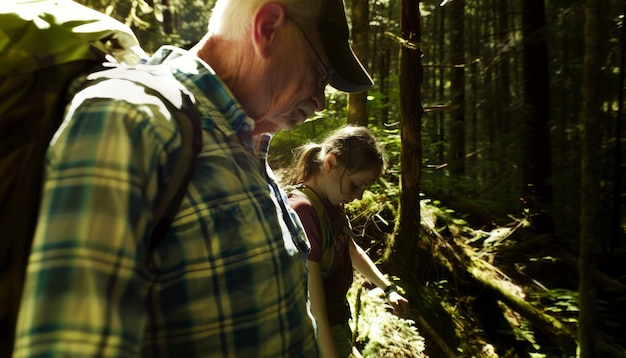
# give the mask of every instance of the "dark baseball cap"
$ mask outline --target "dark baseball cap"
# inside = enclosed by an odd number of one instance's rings
[[[330,85],[338,90],[346,92],[360,92],[371,88],[373,82],[370,76],[353,51],[350,45],[350,35],[343,0],[322,0],[324,3],[322,10],[317,22],[323,46],[329,59],[334,71],[331,77]]]

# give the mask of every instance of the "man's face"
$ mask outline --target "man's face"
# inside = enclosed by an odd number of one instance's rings
[[[282,49],[277,53],[282,57],[273,64],[271,79],[264,84],[264,89],[268,92],[258,94],[262,96],[269,94],[266,99],[268,104],[262,114],[256,116],[255,134],[270,132],[275,133],[281,130],[289,130],[313,116],[314,112],[323,110],[325,106],[325,95],[324,90],[329,81],[331,73],[326,54],[323,50],[317,30],[312,22],[303,21],[299,23],[294,20],[290,19],[284,29],[287,33],[283,39]]]

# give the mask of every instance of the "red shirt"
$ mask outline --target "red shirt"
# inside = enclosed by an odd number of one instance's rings
[[[353,280],[353,269],[349,253],[349,242],[350,238],[343,234],[332,237],[333,243],[333,247],[335,251],[332,263],[328,276],[324,281],[324,288],[329,321],[331,325],[345,322],[348,318],[350,313],[346,298],[347,292],[351,285]],[[289,202],[298,215],[303,225],[311,246],[311,250],[308,256],[308,260],[321,263],[321,248],[322,242],[321,227],[313,206],[307,199],[298,195],[290,195]],[[345,215],[342,207],[333,205],[325,199],[321,199],[333,225],[341,221]]]

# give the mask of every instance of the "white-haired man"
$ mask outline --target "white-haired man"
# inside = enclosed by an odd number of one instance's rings
[[[349,93],[368,89],[373,82],[351,50],[343,0],[217,0],[206,36],[188,52],[172,47],[161,48],[147,63],[156,73],[166,68],[193,98],[201,118],[202,146],[188,188],[174,219],[160,244],[150,249],[150,235],[154,227],[154,206],[166,183],[181,143],[175,121],[160,97],[125,79],[126,67],[118,68],[115,77],[93,82],[75,94],[67,110],[65,120],[48,149],[41,210],[32,249],[17,328],[14,357],[318,357],[315,326],[308,303],[306,255],[309,246],[298,220],[285,202],[264,159],[272,133],[290,129],[325,107],[324,88],[329,85]]]

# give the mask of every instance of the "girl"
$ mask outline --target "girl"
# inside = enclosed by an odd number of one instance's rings
[[[296,160],[289,183],[298,190],[290,190],[290,204],[299,216],[311,245],[311,249],[308,258],[310,301],[318,326],[318,333],[322,356],[326,358],[355,356],[360,357],[359,353],[352,345],[352,335],[348,322],[351,312],[345,296],[353,281],[353,269],[357,269],[374,284],[383,289],[396,314],[403,316],[408,312],[408,301],[397,292],[394,285],[387,280],[367,255],[352,239],[343,206],[355,199],[361,199],[363,192],[381,175],[385,165],[381,148],[373,134],[366,127],[346,126],[335,131],[320,144],[311,143],[298,148]],[[327,241],[323,235],[331,236]],[[329,251],[331,259],[327,259]]]

